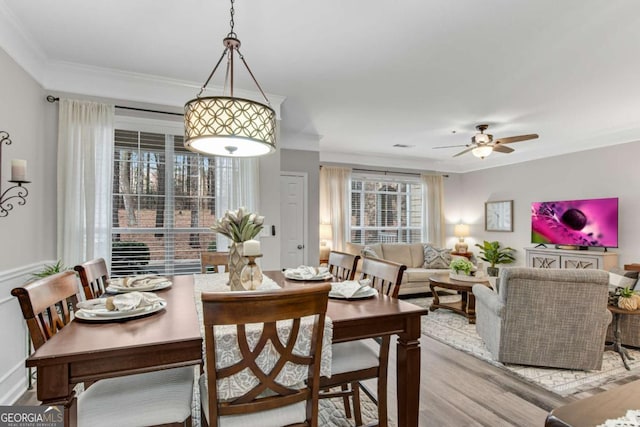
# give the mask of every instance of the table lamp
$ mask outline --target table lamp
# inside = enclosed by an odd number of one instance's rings
[[[325,223],[321,223],[319,227],[320,252],[319,254],[321,262],[327,262],[329,257],[330,247],[328,244],[332,237],[332,229],[331,224]]]
[[[464,242],[464,238],[469,235],[469,226],[461,223],[454,226],[454,236],[459,238],[459,241],[455,245],[455,252],[462,253],[466,253],[468,250],[468,245]]]

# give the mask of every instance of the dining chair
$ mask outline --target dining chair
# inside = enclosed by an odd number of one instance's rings
[[[371,379],[377,379],[378,426],[387,427],[387,378],[390,335],[382,337],[332,344],[332,362],[331,377],[321,377],[320,386],[323,391],[319,398],[327,398],[342,397],[345,404],[345,412],[347,417],[351,417],[349,397],[353,399],[353,411],[356,425],[362,425],[359,390],[361,386],[360,381]],[[365,256],[362,260],[361,279],[369,279],[372,287],[376,288],[381,295],[397,298],[406,266],[395,262]],[[331,391],[337,387],[341,387],[341,391]]]
[[[115,425],[126,427],[159,425],[166,426],[190,426],[194,375],[194,367],[184,367],[99,380],[93,383],[77,396],[77,426],[108,427]],[[77,298],[78,286],[76,274],[72,271],[65,271],[35,281],[13,289],[10,294],[17,297],[35,349],[39,349],[58,332],[73,320],[73,311]]]
[[[215,273],[220,273],[220,267],[224,266],[224,271],[227,272],[229,271],[228,262],[229,256],[229,252],[200,252],[201,266],[201,273],[203,274],[207,273],[209,268]]]
[[[105,292],[107,285],[109,274],[105,260],[102,258],[99,258],[87,261],[82,264],[74,266],[74,270],[78,273],[85,297],[87,300],[97,298]]]
[[[202,293],[203,319],[205,333],[206,361],[206,374],[200,377],[200,390],[202,410],[201,423],[205,426],[239,426],[317,426],[319,382],[322,342],[330,284],[322,284],[299,288],[252,292]],[[229,350],[215,340],[214,329],[229,324],[237,337],[233,342],[237,347],[237,358],[230,367],[228,358],[217,358],[221,354],[229,355]],[[302,365],[306,372],[306,381],[296,386],[285,386],[277,381],[282,369],[292,365]],[[229,377],[248,369],[255,378],[253,382],[247,381],[247,388],[228,396],[229,389],[221,389],[223,383],[233,381]],[[269,345],[278,350],[272,362],[273,368],[260,366],[260,353]],[[257,343],[251,344],[251,331],[247,324],[261,324],[262,332]],[[309,339],[308,354],[294,353],[294,344],[301,339]],[[289,333],[281,339],[276,322],[292,320]],[[304,329],[301,325],[301,318],[312,315],[313,327]],[[311,336],[299,336],[310,330]]]
[[[328,264],[329,270],[337,280],[353,280],[355,276],[357,266],[360,256],[337,251],[331,251],[329,254],[329,259]]]

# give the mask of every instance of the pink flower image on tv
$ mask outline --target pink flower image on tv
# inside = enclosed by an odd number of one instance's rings
[[[594,199],[532,203],[532,242],[535,243],[586,246],[609,247],[618,247],[618,198],[604,198],[602,199]]]

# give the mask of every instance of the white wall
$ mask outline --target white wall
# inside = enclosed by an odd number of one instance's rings
[[[30,274],[55,258],[56,244],[56,158],[57,125],[53,115],[48,111],[43,89],[2,50],[0,52],[0,129],[9,132],[12,145],[2,145],[2,175],[0,181],[3,191],[7,188],[11,173],[10,165],[11,159],[27,159],[27,179],[33,182],[26,185],[29,192],[24,206],[15,205],[7,217],[0,217],[0,325],[0,341],[3,349],[0,353],[0,405],[12,404],[24,391],[27,377],[24,361],[27,350],[26,330],[18,302],[10,293],[11,289],[24,283]]]
[[[640,228],[638,222],[640,207],[640,197],[637,192],[640,187],[640,141],[507,166],[452,176],[445,181],[445,212],[447,223],[447,246],[452,247],[456,241],[452,236],[453,225],[461,220],[471,225],[470,230],[471,238],[465,239],[477,254],[476,248],[472,244],[486,240],[498,240],[502,244],[517,249],[517,265],[526,265],[524,248],[533,246],[530,242],[530,208],[532,202],[592,198],[619,197],[619,249],[610,249],[618,254],[619,265],[640,261]],[[484,202],[493,200],[514,200],[514,232],[484,232]]]

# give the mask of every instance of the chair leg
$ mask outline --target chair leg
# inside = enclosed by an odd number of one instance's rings
[[[350,402],[349,397],[348,395],[344,395],[343,398],[343,402],[344,406],[345,414],[347,418],[351,418],[351,406]],[[340,387],[342,391],[348,391],[348,385],[344,384]]]
[[[378,410],[378,427],[387,427],[388,423],[387,402],[387,379],[386,375],[383,375],[378,378],[377,402]]]
[[[359,388],[359,382],[352,382],[351,385],[353,395],[354,417],[356,426],[360,426],[363,424],[362,419],[361,409],[361,405],[359,393],[360,389]]]

